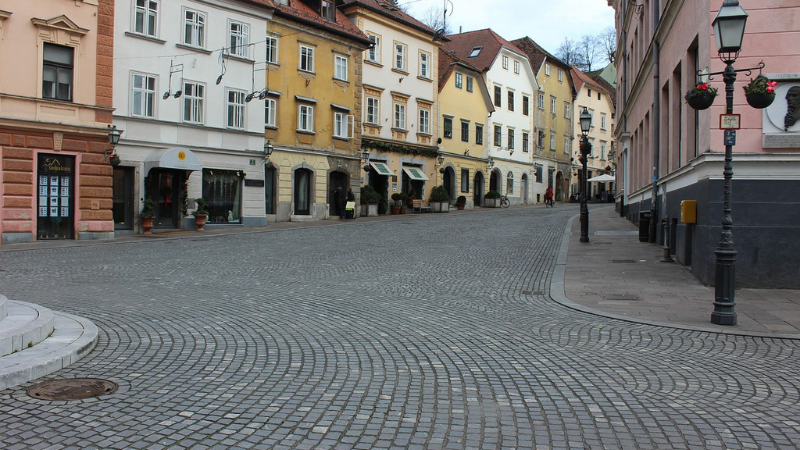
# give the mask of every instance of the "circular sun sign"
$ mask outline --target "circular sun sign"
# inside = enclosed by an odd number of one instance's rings
[[[181,161],[185,160],[186,156],[186,153],[183,151],[179,151],[177,157],[178,155],[178,159]]]

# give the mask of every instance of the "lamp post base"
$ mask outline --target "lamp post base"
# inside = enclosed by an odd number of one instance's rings
[[[737,315],[735,311],[735,262],[737,254],[736,250],[723,244],[723,248],[719,248],[715,251],[716,259],[715,288],[715,293],[714,310],[711,316],[711,323],[719,325],[724,325],[729,326],[737,324]]]

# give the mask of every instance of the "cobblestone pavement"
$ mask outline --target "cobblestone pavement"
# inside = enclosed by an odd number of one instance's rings
[[[0,392],[0,442],[4,449],[132,448],[381,449],[575,449],[800,448],[798,341],[727,335],[625,322],[568,309],[552,301],[547,291],[566,225],[578,209],[566,206],[557,208],[514,208],[461,215],[425,214],[400,219],[222,236],[194,235],[188,238],[0,252],[0,291],[10,299],[28,301],[89,318],[101,328],[100,343],[91,355],[48,378],[99,377],[120,383],[118,392],[87,401],[59,402],[29,398],[23,386]]]

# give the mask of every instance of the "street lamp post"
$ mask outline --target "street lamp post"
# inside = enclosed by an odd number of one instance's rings
[[[733,242],[731,208],[732,152],[733,140],[725,139],[725,144],[722,230],[719,244],[715,251],[716,261],[714,310],[711,317],[711,322],[720,325],[737,325],[737,316],[735,310],[735,264],[737,253]],[[720,57],[726,65],[725,70],[722,72],[726,95],[726,114],[733,114],[733,96],[736,71],[733,66],[741,47],[746,21],[748,16],[737,0],[725,0],[712,24]]]
[[[589,243],[588,231],[589,221],[589,215],[587,203],[588,190],[587,173],[587,164],[588,156],[591,152],[592,147],[588,139],[588,134],[591,124],[592,116],[585,107],[579,118],[582,135],[580,146],[582,168],[580,208],[580,224],[581,228],[580,235],[580,242]]]

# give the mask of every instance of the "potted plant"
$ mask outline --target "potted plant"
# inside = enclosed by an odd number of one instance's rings
[[[361,213],[361,217],[372,216],[378,216],[378,204],[380,200],[380,195],[376,192],[372,186],[367,185],[361,187],[360,195]]]
[[[121,161],[120,157],[116,153],[112,153],[109,157],[109,161],[112,166],[117,166],[119,165]]]
[[[204,228],[208,214],[208,210],[206,209],[207,203],[203,198],[196,198],[195,200],[197,207],[193,214],[194,215],[197,228],[197,231],[204,231]]]
[[[449,204],[450,196],[448,192],[445,187],[440,185],[441,186],[436,186],[432,189],[429,201],[431,208],[433,212],[449,212]]]
[[[462,195],[462,196],[457,197],[456,204],[458,210],[463,210],[465,209],[466,201],[466,197]]]
[[[498,191],[490,190],[484,197],[484,207],[499,208],[500,206],[500,201],[501,195]]]
[[[400,196],[400,201],[401,205],[400,210],[400,214],[406,214],[407,212],[407,205],[409,196],[405,193],[401,193]]]
[[[391,211],[392,214],[398,214],[400,213],[401,201],[401,197],[400,193],[394,193],[390,196],[394,203],[392,204]]]
[[[698,84],[697,87],[690,90],[685,94],[685,98],[690,107],[697,110],[704,110],[709,108],[713,103],[718,91],[716,88],[710,87],[704,82]]]
[[[142,203],[141,222],[142,228],[144,232],[143,234],[148,235],[152,234],[151,229],[153,228],[153,224],[155,215],[155,206],[156,204],[154,200],[147,197]]]
[[[762,109],[771,105],[775,98],[775,87],[778,82],[770,81],[766,76],[760,75],[751,80],[747,85],[743,87],[748,104],[753,108]]]

